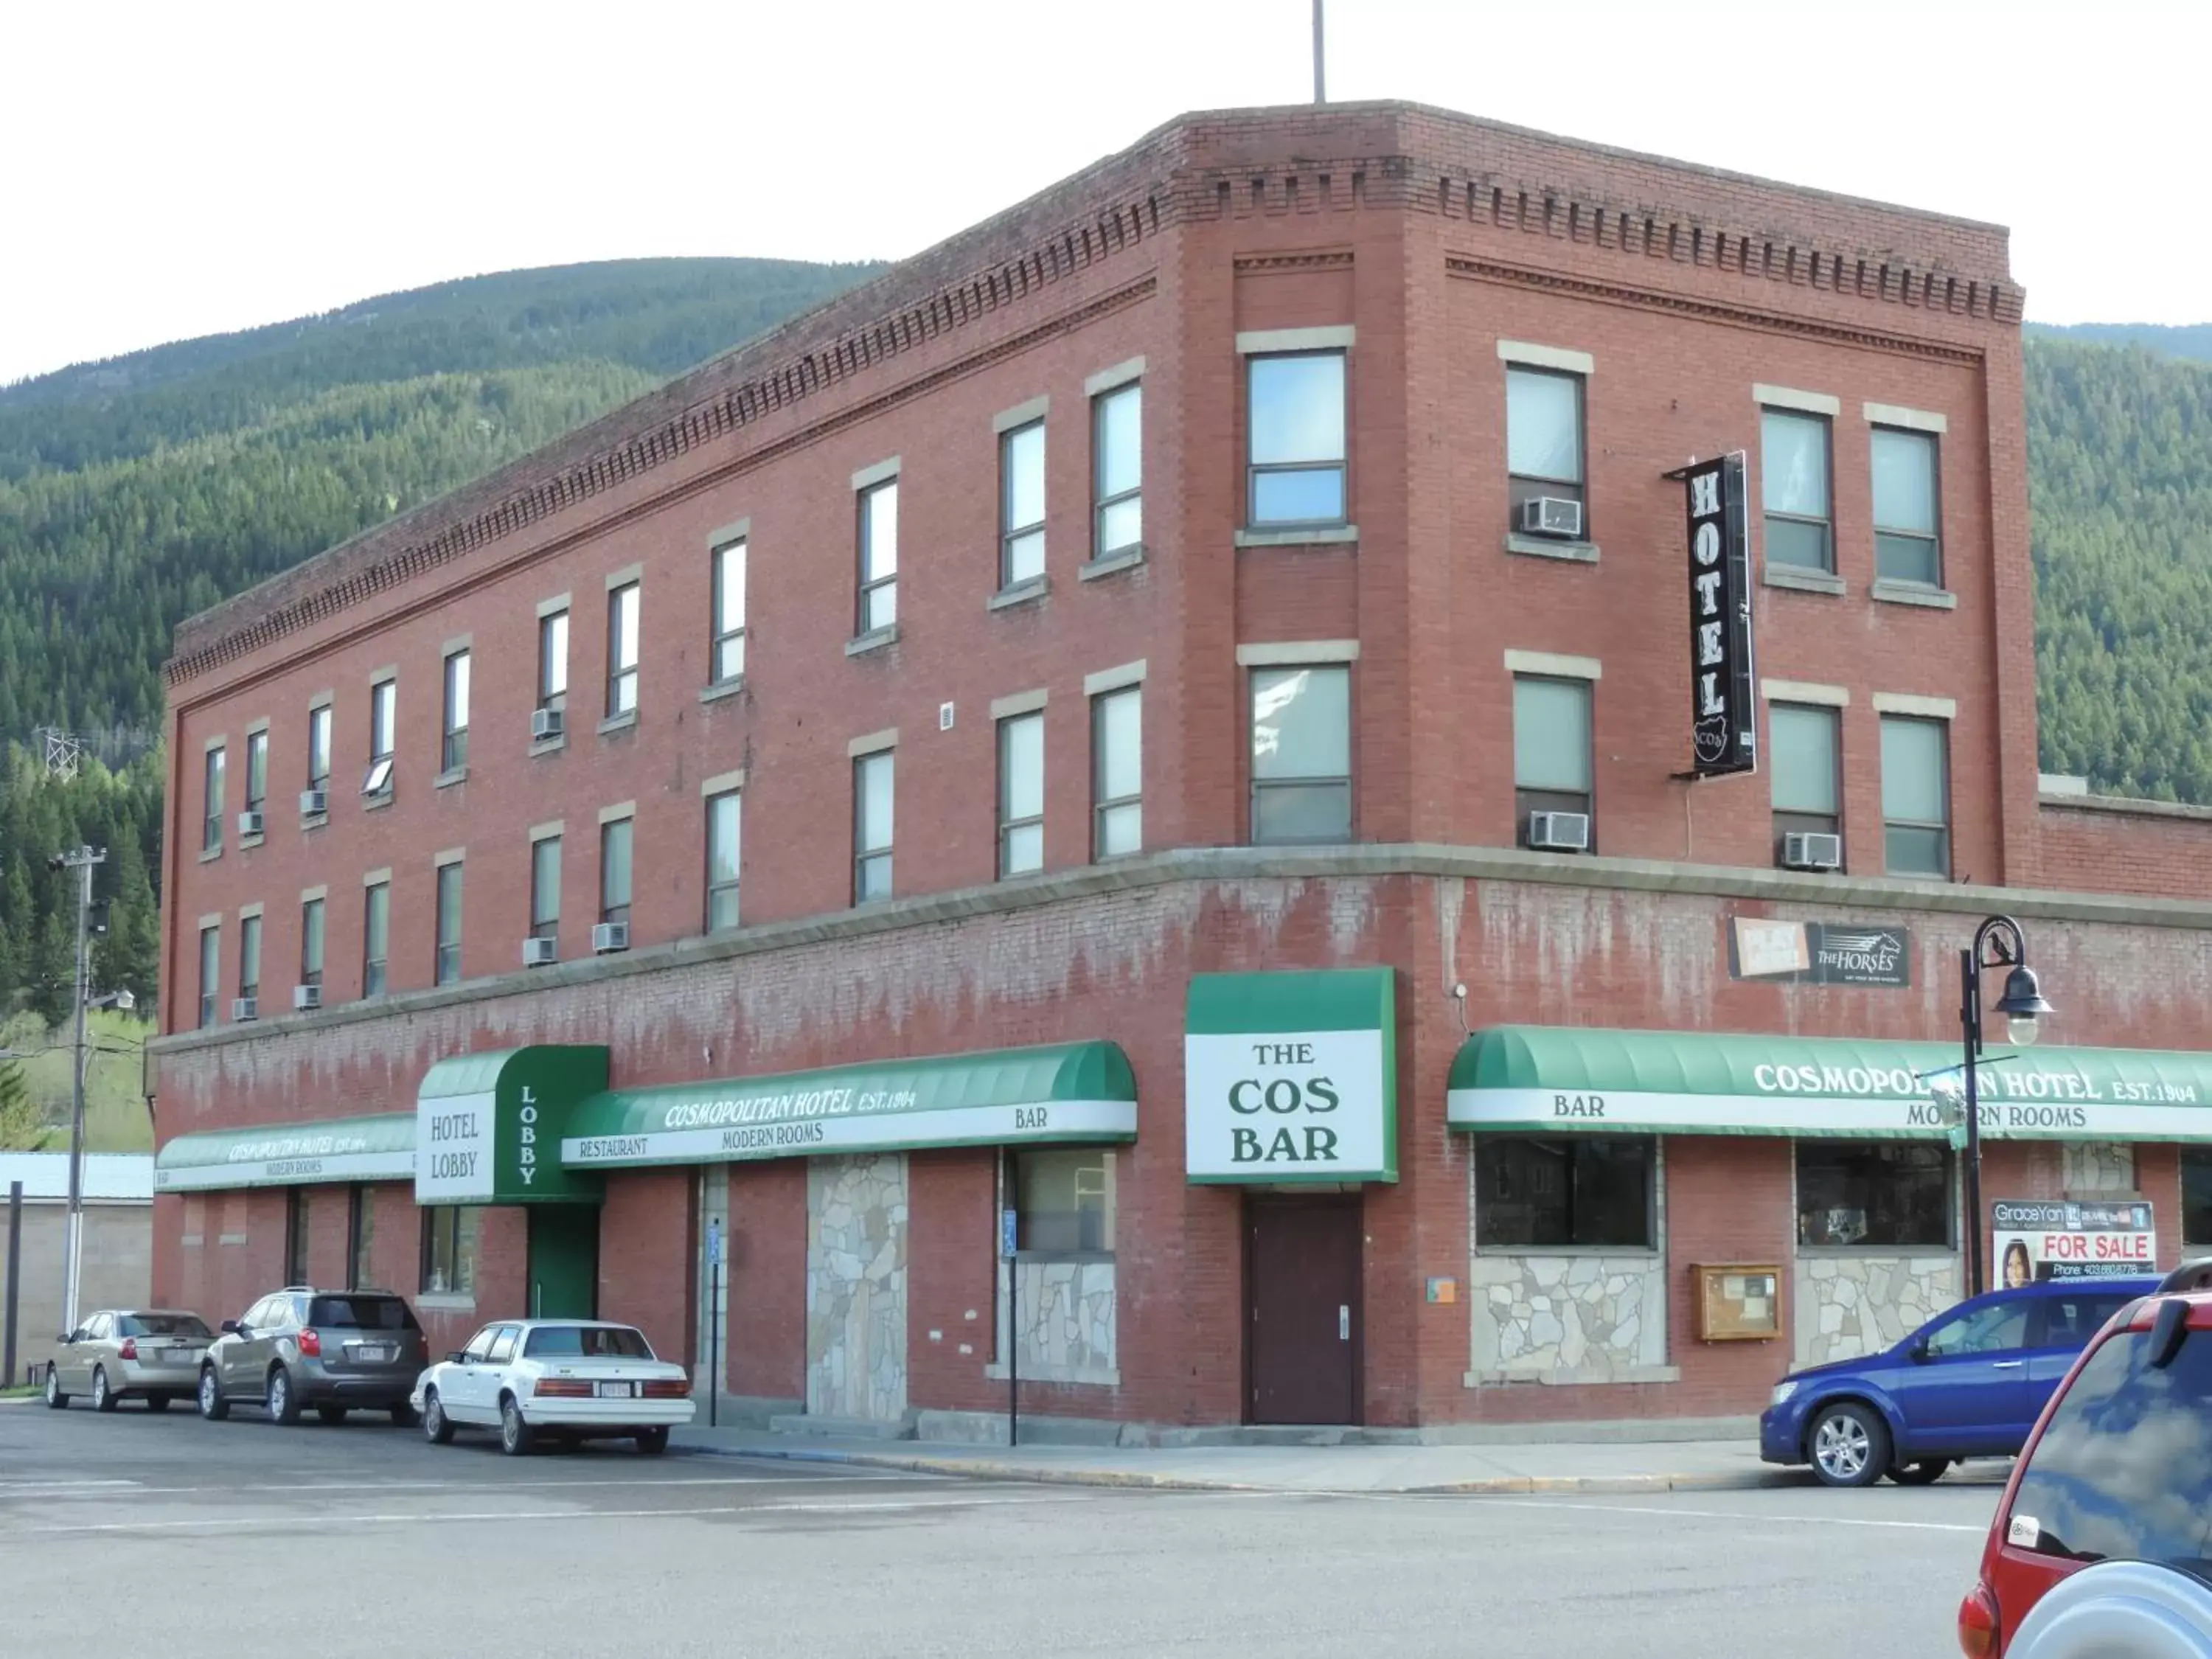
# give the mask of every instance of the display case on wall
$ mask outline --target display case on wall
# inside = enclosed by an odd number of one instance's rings
[[[1781,1267],[1775,1263],[1698,1264],[1691,1267],[1697,1339],[1703,1341],[1771,1340],[1781,1336]]]

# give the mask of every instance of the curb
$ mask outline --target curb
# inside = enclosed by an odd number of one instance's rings
[[[1452,1483],[1370,1488],[1310,1487],[1231,1480],[1094,1468],[1042,1467],[974,1458],[945,1458],[827,1449],[769,1446],[727,1447],[678,1444],[670,1448],[684,1455],[750,1458],[941,1475],[968,1480],[1125,1489],[1278,1494],[1284,1496],[1463,1496],[1473,1497],[1743,1491],[1806,1485],[1805,1472],[1777,1468],[1743,1474],[1669,1474],[1577,1476],[1504,1476]]]

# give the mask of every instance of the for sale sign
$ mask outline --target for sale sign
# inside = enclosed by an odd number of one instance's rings
[[[2152,1203],[2130,1200],[2109,1201],[1998,1200],[1992,1205],[1994,1255],[2000,1285],[2009,1287],[2042,1280],[2150,1273],[2155,1271],[2156,1250]]]

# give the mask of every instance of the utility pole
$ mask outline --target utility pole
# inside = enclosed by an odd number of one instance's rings
[[[1324,65],[1324,0],[1312,0],[1313,70],[1314,80],[1314,103],[1317,106],[1326,103]]]
[[[57,854],[49,861],[52,868],[79,872],[74,996],[74,1033],[72,1059],[72,1111],[63,1305],[64,1338],[76,1329],[82,1243],[83,1166],[86,1109],[85,1101],[86,1017],[90,994],[88,945],[88,927],[94,868],[106,860],[106,850],[83,846]]]

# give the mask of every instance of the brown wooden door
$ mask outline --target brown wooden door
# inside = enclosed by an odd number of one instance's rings
[[[1255,1424],[1338,1425],[1359,1421],[1360,1288],[1362,1253],[1361,1206],[1357,1196],[1304,1199],[1253,1196],[1247,1203],[1248,1418]]]

